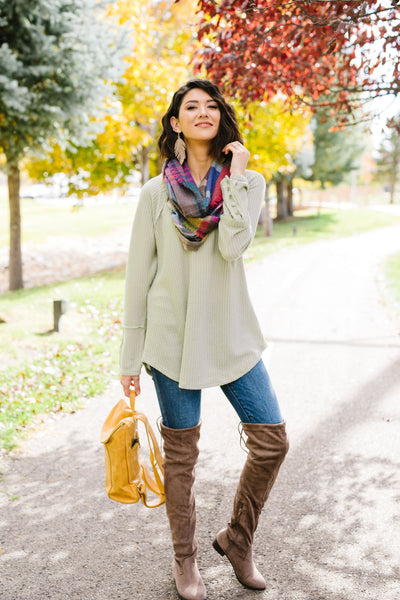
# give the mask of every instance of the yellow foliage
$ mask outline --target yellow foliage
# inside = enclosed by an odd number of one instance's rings
[[[146,162],[155,156],[156,141],[160,131],[160,122],[167,109],[174,91],[194,75],[190,62],[198,43],[196,38],[197,0],[181,0],[178,4],[173,0],[118,0],[108,7],[107,14],[125,28],[129,37],[131,50],[125,58],[126,70],[122,80],[116,83],[115,93],[104,113],[102,133],[98,134],[93,144],[87,148],[79,148],[74,152],[65,152],[56,145],[48,158],[32,161],[28,168],[30,175],[39,178],[46,173],[51,174],[62,172],[71,177],[83,170],[91,174],[88,192],[95,193],[120,184],[134,167],[141,169],[144,177],[148,175]],[[249,167],[263,173],[267,180],[278,172],[293,172],[293,158],[305,144],[310,144],[311,134],[308,127],[311,115],[307,112],[288,112],[284,99],[276,99],[268,103],[259,103],[242,108],[237,102],[233,103],[237,111],[247,146],[251,153]]]
[[[118,110],[106,117],[106,126],[103,134],[98,137],[100,146],[107,147],[120,161],[130,157],[136,147],[147,147],[153,144],[158,131],[160,120],[167,108],[174,91],[192,76],[190,59],[196,43],[195,30],[197,0],[182,0],[178,5],[172,0],[145,2],[141,0],[120,0],[110,7],[109,14],[117,14],[121,23],[130,29],[132,41],[132,53],[126,57],[127,68],[122,82],[118,83],[114,108]]]
[[[277,98],[267,103],[263,102],[250,105],[244,109],[238,106],[237,110],[246,145],[251,153],[249,167],[262,173],[268,181],[279,172],[290,174],[295,170],[294,158],[304,147],[312,147],[313,138],[310,126],[311,113],[307,110],[299,111],[292,111],[288,109],[288,102],[281,98]]]
[[[129,37],[131,50],[125,58],[126,70],[122,80],[116,83],[114,96],[105,108],[102,133],[98,134],[91,147],[78,149],[74,156],[61,150],[59,146],[54,147],[47,158],[35,159],[27,166],[30,176],[38,179],[61,171],[70,176],[76,174],[79,168],[89,172],[92,185],[89,190],[94,193],[110,188],[113,182],[118,183],[122,179],[116,175],[109,175],[110,169],[112,174],[117,174],[117,165],[120,165],[126,176],[135,166],[145,171],[144,164],[154,150],[159,131],[161,118],[166,111],[174,91],[193,76],[190,60],[197,43],[196,34],[196,0],[181,0],[178,5],[172,0],[119,0],[108,7],[106,18],[111,17],[124,27]],[[114,165],[106,164],[110,160]],[[104,182],[102,186],[102,170]]]

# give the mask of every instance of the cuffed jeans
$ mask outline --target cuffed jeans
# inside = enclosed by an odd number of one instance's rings
[[[221,386],[222,390],[232,405],[242,422],[251,423],[277,424],[283,421],[278,402],[267,371],[261,359],[250,371],[235,381]],[[180,388],[178,382],[174,381],[152,367],[152,373],[162,417],[163,425],[175,429],[181,429],[193,427],[199,424],[201,409],[201,390],[190,390]]]

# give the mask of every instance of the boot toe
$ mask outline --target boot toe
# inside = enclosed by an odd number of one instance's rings
[[[249,589],[262,590],[266,588],[266,581],[256,567],[252,559],[252,548],[248,549],[247,553],[243,556],[234,545],[229,542],[227,535],[227,529],[222,529],[217,535],[213,543],[214,549],[222,556],[226,556],[230,562],[233,568],[238,581],[244,586]]]
[[[250,589],[258,590],[262,590],[266,589],[266,584],[265,580],[253,563],[252,573],[250,575],[248,572],[242,573],[240,577],[237,575],[238,580],[246,587]]]
[[[173,559],[173,574],[178,595],[181,600],[206,600],[207,596],[206,590],[200,574],[198,570],[196,561],[192,556],[182,560]]]

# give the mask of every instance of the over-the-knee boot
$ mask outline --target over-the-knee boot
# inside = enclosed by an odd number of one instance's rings
[[[196,564],[197,543],[195,532],[196,521],[194,487],[195,473],[195,466],[199,453],[197,444],[200,436],[200,424],[194,427],[183,429],[172,429],[161,425],[161,432],[164,442],[164,483],[166,503],[166,510],[169,521],[174,551],[173,572],[178,594],[183,600],[206,600],[206,590]]]
[[[228,527],[218,533],[213,543],[214,547],[222,556],[226,555],[232,565],[238,580],[245,586],[252,589],[265,589],[266,584],[264,579],[257,569],[253,562],[252,549],[254,534],[257,527],[259,516],[274,483],[281,465],[288,450],[288,440],[285,428],[285,423],[275,425],[243,423],[243,428],[247,436],[246,445],[249,451],[248,456],[242,471],[234,500],[233,510]]]

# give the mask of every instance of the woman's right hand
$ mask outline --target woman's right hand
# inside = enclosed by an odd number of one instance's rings
[[[126,397],[130,397],[130,391],[131,387],[134,387],[136,395],[138,396],[139,395],[141,391],[140,384],[140,377],[138,376],[132,376],[122,375],[120,379],[120,382],[123,388],[124,394]]]
[[[222,150],[225,154],[232,153],[232,157],[231,161],[230,170],[231,174],[245,175],[245,171],[250,157],[250,152],[245,148],[243,144],[237,141],[227,144]]]

